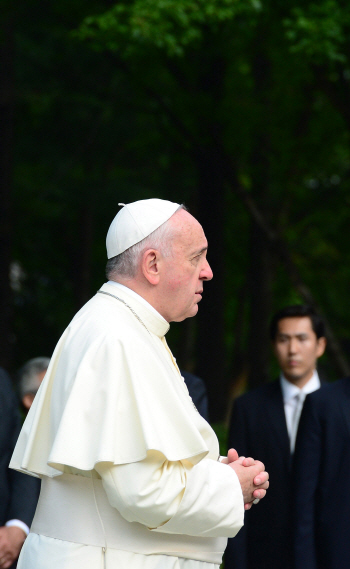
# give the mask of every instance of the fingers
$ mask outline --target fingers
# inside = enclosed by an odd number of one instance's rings
[[[258,471],[263,472],[265,471],[265,466],[262,462],[258,460],[254,460],[254,465],[256,466]]]
[[[254,479],[254,484],[257,486],[261,486],[266,487],[264,486],[267,482],[268,483],[269,478],[269,474],[265,471],[264,472],[260,472]]]
[[[6,569],[10,568],[14,560],[13,558],[5,555],[4,557],[0,559],[0,565],[1,569]]]
[[[231,448],[231,450],[230,448],[227,455],[228,461],[228,462],[232,462],[237,460],[239,458],[238,455],[237,451],[235,449]]]
[[[254,490],[253,494],[254,499],[258,499],[259,500],[265,497],[266,494],[266,490],[264,489],[257,489],[259,490]]]
[[[247,467],[252,466],[255,464],[255,460],[253,458],[249,457],[239,457],[243,459],[243,463],[242,461],[243,466]]]

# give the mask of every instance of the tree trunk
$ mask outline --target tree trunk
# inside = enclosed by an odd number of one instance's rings
[[[271,294],[270,261],[268,248],[264,234],[254,221],[252,221],[251,229],[250,248],[250,265],[248,281],[249,282],[250,310],[249,329],[247,358],[248,368],[248,389],[255,388],[268,380],[269,350],[270,352],[268,327],[271,304]]]
[[[223,171],[221,165],[221,160],[213,148],[201,149],[197,156],[197,163],[199,182],[198,209],[195,215],[203,226],[209,244],[208,259],[214,274],[213,281],[204,284],[204,292],[203,299],[199,306],[199,312],[197,318],[198,331],[197,338],[197,360],[196,373],[205,381],[208,392],[210,420],[214,422],[222,420],[225,415],[227,382],[225,345],[224,338],[224,216],[225,208]]]
[[[267,381],[268,377],[269,345],[268,325],[271,303],[270,265],[268,244],[262,230],[253,219],[251,226],[249,283],[250,299],[250,321],[248,341],[248,388],[253,388]],[[259,45],[256,45],[254,51],[252,68],[254,83],[254,97],[256,101],[258,114],[256,130],[251,158],[252,189],[263,212],[268,210],[270,163],[270,145],[269,118],[271,111],[269,97],[271,86],[271,65],[269,59]],[[258,36],[258,44],[265,34],[263,29]]]

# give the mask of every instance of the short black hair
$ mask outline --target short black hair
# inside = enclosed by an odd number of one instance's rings
[[[309,317],[312,325],[312,328],[316,335],[318,339],[325,336],[325,325],[323,320],[319,314],[317,314],[313,307],[309,305],[292,305],[284,308],[275,313],[271,320],[270,327],[270,337],[273,342],[276,338],[278,327],[278,322],[284,318],[295,317]]]

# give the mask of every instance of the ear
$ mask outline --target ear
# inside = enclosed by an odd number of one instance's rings
[[[159,281],[160,275],[159,266],[160,258],[160,254],[158,250],[152,249],[147,249],[144,253],[142,257],[142,263],[141,267],[143,275],[151,285],[157,285]]]
[[[317,358],[321,357],[323,354],[325,350],[326,346],[326,338],[324,337],[320,337],[317,341],[317,353],[316,351]]]

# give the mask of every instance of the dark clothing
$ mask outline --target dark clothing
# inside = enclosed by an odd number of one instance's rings
[[[4,370],[0,367],[0,526],[2,526],[11,519],[18,519],[30,527],[35,510],[40,488],[40,482],[36,478],[19,473],[8,468],[10,459],[21,428],[21,421],[17,399],[13,391],[10,378]]]
[[[350,495],[347,484],[350,470],[350,378],[345,378],[327,386],[321,390],[307,396],[300,421],[296,446],[294,467],[295,483],[294,516],[296,528],[295,539],[295,569],[350,569]]]
[[[290,445],[285,416],[283,398],[279,379],[249,392],[240,397],[234,402],[229,432],[229,448],[234,447],[239,455],[250,456],[263,462],[270,477],[270,486],[266,498],[245,513],[245,525],[234,539],[229,539],[228,547],[225,554],[225,569],[291,569],[292,565],[291,557],[292,545],[290,524],[291,520],[291,462]]]
[[[197,376],[189,372],[181,370],[181,373],[185,380],[190,395],[195,406],[204,419],[208,420],[208,406],[207,393],[205,384],[203,380]]]

